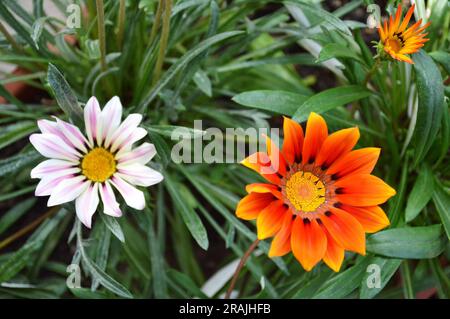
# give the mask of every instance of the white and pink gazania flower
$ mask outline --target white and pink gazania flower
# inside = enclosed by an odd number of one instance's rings
[[[90,97],[84,109],[84,115],[86,138],[81,132],[79,128],[71,124],[56,118],[56,122],[47,120],[38,120],[38,126],[43,134],[31,134],[30,140],[34,147],[44,156],[49,158],[35,167],[31,172],[31,177],[41,179],[35,191],[36,196],[50,196],[47,206],[54,206],[75,200],[76,213],[81,222],[90,229],[93,215],[95,213],[101,199],[103,203],[104,213],[119,218],[122,214],[112,186],[121,194],[127,205],[138,210],[145,209],[144,193],[133,186],[150,186],[162,181],[163,177],[160,173],[146,166],[156,153],[154,145],[149,143],[144,143],[133,149],[133,144],[143,138],[148,133],[145,129],[138,127],[142,119],[142,114],[130,114],[121,124],[122,106],[118,97],[113,97],[101,111],[98,101],[95,97]]]

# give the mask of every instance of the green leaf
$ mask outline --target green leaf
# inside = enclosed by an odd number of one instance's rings
[[[324,299],[328,299],[333,298],[333,299],[345,297],[354,291],[359,285],[368,265],[369,258],[366,258],[350,268],[338,274],[327,281],[312,298]]]
[[[32,197],[17,204],[6,212],[1,218],[0,221],[0,235],[12,225],[26,213],[36,202],[36,198]]]
[[[85,41],[85,46],[90,60],[98,60],[100,57],[101,56],[99,44],[99,40],[98,39],[94,40],[88,39]]]
[[[367,250],[373,253],[389,257],[411,259],[433,258],[441,254],[445,247],[445,242],[442,233],[442,225],[433,225],[431,226],[398,228],[386,230],[372,235],[367,239]]]
[[[105,272],[96,264],[93,261],[89,260],[85,256],[84,260],[88,266],[91,273],[94,279],[98,281],[102,286],[120,296],[127,298],[133,298],[132,294],[121,284],[111,277]]]
[[[69,117],[74,123],[80,127],[84,127],[83,115],[83,111],[79,104],[75,95],[64,77],[60,72],[54,65],[50,63],[48,67],[48,75],[47,79],[49,84],[53,91],[55,97],[60,107]]]
[[[26,122],[21,122],[13,124],[0,128],[0,149],[1,149],[27,136],[37,130],[36,123],[31,121],[24,121]]]
[[[205,71],[199,70],[194,74],[193,79],[198,88],[209,97],[213,96],[212,95],[212,87],[211,82],[208,76]]]
[[[117,220],[113,217],[102,213],[100,215],[102,220],[106,226],[117,239],[123,243],[125,242],[125,238],[121,227]]]
[[[450,53],[443,51],[435,51],[428,54],[437,62],[440,63],[448,74],[450,74]]]
[[[213,45],[224,40],[235,36],[244,33],[241,31],[231,31],[218,34],[207,39],[201,42],[189,51],[174,64],[168,69],[152,90],[142,102],[137,109],[141,112],[144,112],[147,107],[165,86],[174,78],[177,73],[197,56],[206,50]]]
[[[233,97],[232,100],[239,104],[250,107],[260,109],[285,115],[292,116],[301,104],[302,105],[308,98],[308,96],[285,91],[267,90],[256,90],[252,91],[244,92]]]
[[[168,175],[166,175],[165,184],[177,208],[177,210],[181,215],[185,224],[194,238],[200,246],[205,250],[207,250],[209,243],[206,230],[201,220],[198,215],[194,210],[182,196],[181,192],[179,192],[179,187],[177,187]]]
[[[78,221],[76,221],[77,237],[77,242],[78,248],[81,254],[81,258],[83,259],[84,263],[87,267],[92,276],[92,279],[97,281],[104,287],[114,293],[122,297],[127,298],[133,298],[133,295],[125,287],[110,276],[91,260],[84,249],[84,245],[81,233],[81,223]]]
[[[306,120],[311,112],[322,113],[342,105],[361,99],[365,98],[371,95],[371,91],[361,86],[355,85],[349,85],[329,89],[316,94],[307,99],[302,105],[300,105],[294,114],[292,119],[302,122]]]
[[[11,173],[17,172],[32,164],[36,162],[37,159],[41,158],[41,155],[37,151],[33,150],[25,153],[20,153],[16,155],[0,161],[0,177],[4,176]]]
[[[436,65],[433,61],[423,50],[418,53],[413,55],[414,67],[416,74],[416,83],[418,94],[418,104],[417,119],[413,138],[415,145],[414,166],[421,162],[431,147],[439,129],[444,108],[444,93],[443,80],[440,72]]]
[[[3,263],[0,266],[0,283],[3,283],[7,281],[12,278],[24,268],[32,258],[32,254],[40,247],[41,242],[34,241],[23,246]]]
[[[347,47],[340,44],[335,43],[332,43],[325,45],[320,52],[319,56],[315,63],[318,63],[323,62],[333,58],[349,58],[357,61],[364,65],[365,64],[361,57],[357,55],[354,51]]]
[[[340,19],[335,16],[331,13],[321,8],[320,9],[320,5],[315,5],[303,0],[292,0],[284,2],[287,4],[297,6],[304,10],[306,14],[314,17],[319,20],[324,22],[345,33],[350,36],[353,35],[345,23]]]
[[[399,267],[402,261],[401,259],[396,259],[377,257],[371,257],[369,263],[371,265],[375,265],[379,267],[379,273],[377,274],[373,271],[377,271],[376,269],[371,271],[368,269],[362,279],[360,291],[360,298],[367,299],[375,297],[384,288],[395,273]],[[379,287],[372,285],[371,279],[371,275],[377,276],[378,275],[380,276]]]
[[[187,134],[193,138],[197,138],[202,136],[207,132],[205,131],[199,130],[181,126],[167,125],[149,125],[144,127],[149,131],[156,133],[162,136],[171,137],[172,137],[172,133],[175,131],[179,131]]]
[[[450,239],[450,196],[448,192],[443,188],[443,186],[436,182],[434,189],[433,197],[433,201],[436,207],[438,213],[445,229],[448,239]]]
[[[48,19],[50,19],[50,17],[41,17],[34,22],[32,26],[32,30],[31,37],[37,49],[39,49],[39,40],[43,30],[44,30],[45,24]]]
[[[418,176],[414,185],[409,195],[405,212],[405,216],[406,222],[412,221],[428,203],[432,196],[434,188],[434,180],[433,173],[431,169],[428,165],[424,165],[422,169],[419,172]]]

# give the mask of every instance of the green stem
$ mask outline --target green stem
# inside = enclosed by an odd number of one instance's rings
[[[165,0],[159,0],[157,10],[151,32],[150,41],[149,41],[151,46],[156,36],[159,26],[162,14],[163,8],[164,7],[163,2]]]
[[[406,260],[402,262],[401,266],[401,270],[403,285],[404,295],[406,299],[414,299],[414,293],[412,283],[410,270],[409,265],[407,260]]]
[[[103,0],[96,0],[97,17],[98,29],[98,35],[100,47],[100,54],[101,52],[100,61],[102,71],[106,71],[107,66],[106,65],[106,50],[105,33],[104,12],[104,4]]]
[[[123,38],[125,22],[125,0],[120,0],[119,8],[118,23],[117,41],[117,45],[120,50],[122,47],[123,42]]]
[[[365,80],[364,78],[363,86],[365,87],[368,83],[371,78],[377,69],[380,63],[380,59],[378,58],[377,58],[371,69],[370,69],[366,75]]]
[[[162,68],[164,61],[168,40],[170,29],[170,21],[172,4],[172,0],[165,0],[164,3],[165,4],[164,9],[164,13],[162,27],[162,32],[160,40],[159,51],[158,56],[155,67],[154,75],[152,83],[153,85],[157,83],[161,75]]]

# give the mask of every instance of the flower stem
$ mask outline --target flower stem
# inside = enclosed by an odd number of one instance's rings
[[[381,59],[377,58],[371,69],[368,71],[364,80],[363,84],[364,88],[368,83],[371,78],[379,66],[380,62],[380,60]]]
[[[152,28],[150,38],[150,45],[152,44],[156,36],[156,35],[160,22],[163,9],[163,1],[165,0],[159,0],[157,10]]]
[[[120,0],[119,9],[118,22],[117,41],[117,45],[120,50],[122,47],[123,42],[123,38],[125,22],[125,0]]]
[[[158,57],[156,63],[154,74],[153,81],[152,80],[153,85],[157,83],[161,75],[162,68],[164,61],[168,40],[170,28],[170,21],[172,4],[172,0],[165,0],[164,3],[165,4],[164,9],[164,13],[162,27],[162,32],[160,40]]]
[[[409,265],[407,261],[408,260],[406,260],[402,262],[401,267],[401,271],[403,283],[404,295],[406,299],[414,299],[414,293],[412,285],[411,275]]]
[[[105,31],[104,14],[104,4],[103,0],[96,0],[97,17],[98,29],[98,34],[100,49],[100,62],[102,71],[106,71],[106,57],[105,59],[106,53]]]
[[[229,287],[225,295],[224,299],[229,299],[233,290],[235,286],[240,273],[243,267],[250,256],[259,243],[259,239],[256,239],[250,246],[246,252],[245,252],[240,261],[236,269]]]

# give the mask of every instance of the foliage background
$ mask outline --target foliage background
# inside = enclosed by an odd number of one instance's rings
[[[73,1],[84,8],[80,28],[68,29],[65,21],[45,14],[44,3],[50,1],[64,13],[72,1],[58,0],[32,0],[32,12],[25,11],[15,0],[2,0],[0,4],[0,62],[16,65],[23,71],[1,74],[0,94],[4,99],[0,107],[0,297],[7,298],[213,298],[222,296],[239,258],[256,237],[254,225],[237,219],[234,214],[235,205],[244,194],[244,186],[258,177],[236,164],[202,164],[176,165],[170,161],[171,133],[178,126],[193,128],[193,119],[201,119],[209,127],[281,127],[281,113],[303,122],[310,111],[323,113],[332,130],[358,125],[362,134],[358,146],[382,146],[382,153],[375,174],[383,178],[398,191],[385,207],[391,221],[389,229],[367,237],[368,256],[363,257],[348,253],[340,273],[335,274],[322,264],[310,272],[304,272],[292,256],[270,260],[267,256],[269,243],[262,242],[241,275],[236,288],[236,296],[262,298],[383,298],[448,297],[450,292],[448,259],[450,226],[449,167],[449,35],[450,13],[447,0],[415,1],[417,17],[432,21],[428,42],[422,51],[414,56],[415,66],[397,62],[383,62],[368,79],[375,52],[370,41],[378,39],[376,31],[366,26],[368,0],[336,1],[231,1],[209,0],[161,1],[172,10],[158,10],[158,0]],[[48,210],[45,199],[32,196],[37,182],[29,177],[30,169],[42,159],[28,142],[28,136],[37,130],[36,120],[56,115],[76,122],[80,107],[93,94],[104,104],[113,95],[120,96],[127,112],[144,113],[148,138],[158,149],[157,169],[164,171],[164,183],[146,190],[148,207],[141,213],[124,207],[125,216],[115,220],[98,212],[92,231],[87,231],[77,222],[71,205]],[[79,264],[82,269],[82,288],[72,289],[66,285],[67,264]],[[367,266],[373,262],[381,266],[381,288],[369,289]],[[393,1],[379,3],[383,17],[398,5]],[[11,94],[8,88],[18,82],[27,84],[21,95]]]

